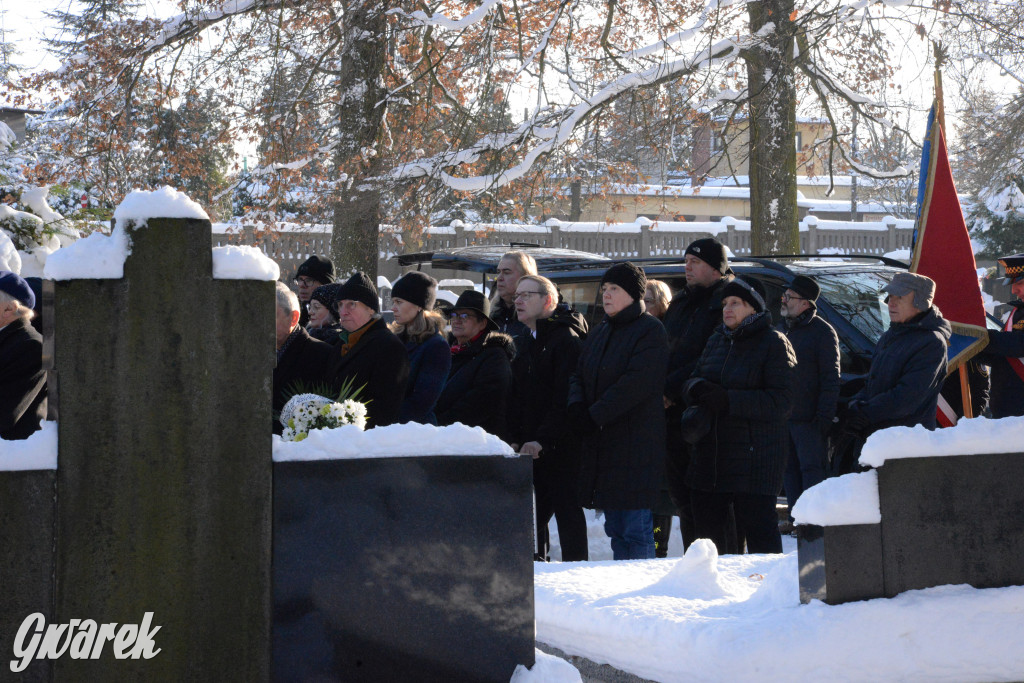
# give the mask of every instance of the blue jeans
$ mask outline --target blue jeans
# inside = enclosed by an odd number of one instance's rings
[[[604,509],[605,520],[604,528],[611,541],[614,560],[647,559],[655,559],[655,544],[653,534],[651,510],[646,509],[624,510],[612,510]]]

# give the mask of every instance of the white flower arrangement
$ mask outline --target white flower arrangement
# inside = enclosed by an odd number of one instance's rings
[[[337,401],[315,394],[306,394],[294,395],[282,409],[280,419],[284,429],[282,435],[283,441],[303,441],[312,429],[332,429],[348,425],[355,425],[361,430],[365,429],[367,410],[365,404],[352,399]]]

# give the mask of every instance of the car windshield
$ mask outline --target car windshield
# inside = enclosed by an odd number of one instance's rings
[[[890,320],[887,306],[884,302],[886,295],[880,290],[888,284],[895,272],[880,271],[868,272],[861,271],[823,275],[818,275],[814,278],[821,288],[821,293],[841,316],[849,321],[873,343],[877,342],[884,330],[888,328]]]

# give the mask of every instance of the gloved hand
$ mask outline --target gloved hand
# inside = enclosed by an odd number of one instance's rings
[[[585,404],[581,402],[577,402],[568,406],[567,411],[567,418],[568,424],[572,432],[581,436],[585,436],[596,432],[598,427],[591,417],[588,409]]]
[[[832,420],[818,419],[814,421],[819,431],[823,438],[827,438],[834,424]]]
[[[716,415],[727,412],[729,405],[728,391],[720,385],[709,382],[705,382],[696,398],[697,404],[703,406]]]
[[[844,430],[859,435],[863,434],[869,428],[869,420],[858,407],[851,407],[846,413],[844,421]]]

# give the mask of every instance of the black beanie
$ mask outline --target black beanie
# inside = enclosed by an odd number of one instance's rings
[[[345,300],[353,300],[361,302],[368,306],[376,313],[380,313],[379,300],[377,290],[373,283],[367,275],[361,272],[356,272],[336,291],[336,303]]]
[[[684,255],[691,254],[705,262],[720,272],[724,275],[728,268],[728,262],[726,250],[723,244],[712,238],[702,238],[691,243],[685,250]]]
[[[338,315],[336,308],[337,300],[337,294],[343,285],[336,283],[318,286],[311,294],[311,300],[316,300],[329,310],[331,315],[337,321]]]
[[[812,279],[803,275],[797,275],[788,286],[789,289],[795,292],[800,296],[814,303],[820,294],[820,286]]]
[[[746,279],[737,277],[724,286],[721,293],[723,301],[726,297],[735,296],[745,301],[753,307],[757,313],[765,312],[766,308],[766,301],[765,303],[766,292],[762,283],[755,279]]]
[[[327,284],[335,282],[336,278],[334,265],[331,260],[325,257],[314,255],[309,258],[299,266],[294,279],[305,276],[322,283]]]
[[[643,270],[630,262],[625,262],[611,267],[604,274],[600,282],[601,286],[607,282],[617,285],[627,292],[635,301],[642,301],[647,282],[646,276]]]
[[[437,280],[419,271],[411,271],[402,276],[393,284],[391,296],[407,301],[427,310],[432,310],[436,300]]]

